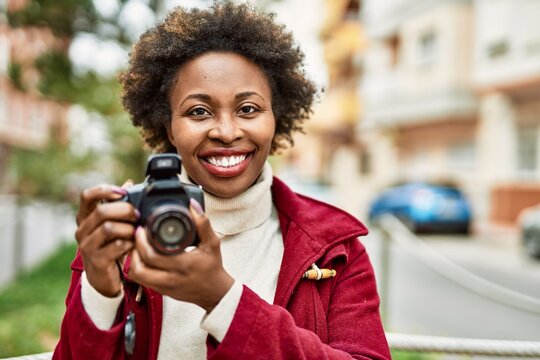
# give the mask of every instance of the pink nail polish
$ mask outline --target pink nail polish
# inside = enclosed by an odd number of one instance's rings
[[[113,192],[117,194],[124,195],[126,195],[128,193],[127,190],[120,188],[119,188],[116,187],[112,189]]]
[[[139,210],[138,209],[134,209],[134,213],[137,220],[139,220],[141,218],[141,214]]]
[[[190,199],[190,204],[196,212],[200,215],[204,214],[204,209],[203,211],[202,207],[198,201],[193,198]]]

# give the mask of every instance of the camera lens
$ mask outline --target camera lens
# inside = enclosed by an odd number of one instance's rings
[[[149,234],[150,243],[160,252],[164,254],[174,254],[182,252],[187,247],[193,245],[196,238],[194,225],[188,212],[187,208],[174,204],[165,204],[157,207],[153,210],[146,223]]]
[[[186,231],[184,224],[181,220],[175,217],[171,217],[163,220],[157,227],[157,234],[162,243],[174,245],[181,242],[185,235]]]

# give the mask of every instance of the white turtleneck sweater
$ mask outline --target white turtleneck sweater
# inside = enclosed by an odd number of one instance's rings
[[[204,192],[205,210],[215,232],[221,238],[221,249],[224,269],[235,279],[234,285],[209,315],[201,308],[193,304],[163,296],[163,318],[158,359],[206,359],[206,337],[209,332],[217,341],[222,341],[232,321],[242,293],[242,285],[246,285],[268,303],[272,303],[275,294],[279,270],[283,254],[283,242],[277,213],[273,205],[271,196],[272,172],[270,165],[266,163],[261,174],[255,184],[238,196],[231,198],[221,198]],[[112,326],[119,306],[123,298],[123,293],[114,298],[104,297],[91,286],[83,272],[81,296],[84,308],[98,329],[107,330]],[[184,182],[190,182],[184,169],[180,178]]]

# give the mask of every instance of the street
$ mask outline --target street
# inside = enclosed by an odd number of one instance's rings
[[[540,313],[525,310],[513,303],[507,305],[494,300],[489,292],[479,293],[470,290],[442,276],[434,271],[406,249],[393,243],[389,252],[390,258],[386,331],[441,336],[509,340],[540,341]],[[508,231],[484,232],[470,236],[432,235],[421,237],[422,241],[444,258],[482,278],[496,284],[536,299],[540,299],[540,262],[529,258],[521,251],[516,232]],[[381,253],[381,233],[371,226],[371,234],[363,240],[373,262],[380,286],[382,286]]]

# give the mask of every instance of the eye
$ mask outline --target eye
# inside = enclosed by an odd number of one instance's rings
[[[254,106],[248,105],[241,107],[239,112],[241,113],[239,114],[251,114],[257,111],[257,110]]]
[[[204,108],[202,107],[197,107],[188,112],[188,115],[199,117],[209,115],[211,114]]]

